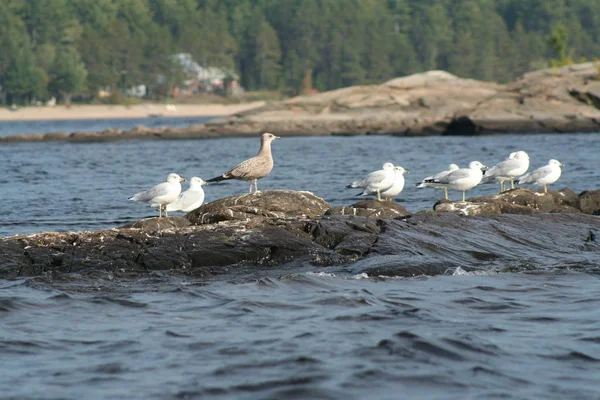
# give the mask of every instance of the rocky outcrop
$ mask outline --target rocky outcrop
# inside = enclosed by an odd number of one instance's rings
[[[408,211],[401,205],[391,202],[382,202],[375,200],[366,200],[354,204],[348,207],[339,206],[330,208],[326,213],[326,215],[343,215],[362,216],[372,218],[392,218],[401,217],[409,215]]]
[[[226,274],[246,274],[284,265],[307,269],[341,265],[357,273],[392,275],[439,274],[455,268],[510,267],[524,259],[534,260],[544,254],[537,263],[597,263],[600,247],[595,238],[600,228],[600,218],[582,214],[547,213],[541,211],[584,204],[587,210],[597,210],[600,191],[587,191],[578,196],[567,190],[545,194],[519,189],[486,199],[480,198],[475,202],[461,203],[471,207],[496,207],[501,214],[519,209],[523,215],[476,216],[487,212],[463,212],[474,217],[465,217],[455,213],[425,212],[408,216],[402,206],[386,202],[363,201],[341,210],[308,192],[272,191],[226,198],[204,205],[185,217],[149,218],[120,228],[96,232],[42,233],[0,239],[0,279],[56,274],[76,274],[80,276],[103,271],[113,279],[144,276],[153,271],[164,270],[205,278]],[[443,202],[438,207],[457,204]]]
[[[253,226],[268,221],[280,221],[314,217],[322,215],[331,207],[327,202],[311,193],[302,191],[279,190],[277,191],[264,191],[253,194],[247,194],[224,198],[204,205],[186,215],[187,219],[196,225],[217,223],[223,221],[241,221]]]
[[[434,210],[438,212],[458,212],[462,214],[471,216],[501,214],[533,214],[541,212],[548,213],[573,213],[600,214],[600,191],[583,191],[579,196],[569,189],[565,189],[558,191],[551,190],[547,193],[520,188],[509,190],[499,194],[489,196],[470,198],[465,202],[454,202],[447,200],[441,200],[434,205]]]
[[[589,190],[581,193],[578,197],[577,202],[577,206],[583,213],[596,215],[600,215],[600,190]]]
[[[137,127],[129,131],[111,130],[93,133],[80,132],[0,137],[0,142],[29,141],[98,141],[132,139],[196,139],[229,136],[256,136],[266,131],[280,135],[347,135],[386,134],[397,135],[482,134],[500,132],[580,132],[600,130],[600,83],[597,63],[592,62],[557,68],[549,68],[531,72],[506,85],[460,78],[443,71],[431,71],[393,79],[381,84],[348,87],[309,96],[300,96],[279,102],[275,102],[227,117],[180,129]]]

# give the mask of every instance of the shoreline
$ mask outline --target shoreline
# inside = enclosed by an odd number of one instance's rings
[[[264,100],[246,103],[225,105],[221,104],[157,104],[149,103],[130,106],[112,105],[74,105],[69,108],[61,105],[53,107],[39,106],[33,106],[11,110],[7,108],[0,108],[0,122],[36,121],[59,120],[116,119],[165,117],[169,118],[184,117],[212,117],[227,116],[265,106]]]

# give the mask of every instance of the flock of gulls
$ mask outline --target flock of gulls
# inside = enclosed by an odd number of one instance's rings
[[[478,161],[472,161],[467,168],[461,168],[455,164],[450,164],[448,169],[427,177],[415,184],[419,188],[438,188],[444,190],[445,198],[448,199],[448,189],[452,189],[462,191],[462,201],[465,202],[466,192],[480,184],[500,184],[500,193],[508,189],[504,186],[510,181],[510,188],[514,188],[516,184],[530,184],[544,187],[544,192],[547,193],[547,186],[554,183],[560,178],[562,163],[554,159],[549,160],[548,164],[528,173],[530,162],[528,154],[522,150],[510,154],[508,158],[489,168]],[[129,200],[148,203],[153,207],[157,207],[161,218],[163,209],[166,217],[169,211],[189,212],[201,206],[205,196],[202,186],[212,182],[234,179],[250,182],[249,194],[258,192],[258,180],[268,175],[274,167],[271,149],[271,142],[280,138],[270,133],[264,133],[261,137],[261,146],[258,154],[219,176],[205,181],[198,177],[191,177],[189,189],[182,193],[181,182],[187,180],[174,173],[168,174],[167,181],[157,185],[146,191],[140,192],[129,198]],[[379,201],[391,201],[403,191],[405,184],[404,174],[409,171],[386,161],[380,170],[372,172],[362,179],[356,180],[345,187],[362,189],[361,195],[376,195]]]

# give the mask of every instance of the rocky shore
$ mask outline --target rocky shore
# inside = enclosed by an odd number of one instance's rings
[[[179,129],[165,127],[154,129],[141,126],[125,131],[113,129],[100,132],[67,132],[0,137],[0,142],[77,141],[105,141],[143,139],[196,139],[233,136],[255,136],[267,131],[280,136],[333,135],[390,135],[413,136],[440,135],[474,135],[509,132],[537,133],[560,132],[600,132],[600,63],[585,63],[559,68],[551,68],[531,72],[506,85],[460,78],[443,71],[432,71],[394,79],[379,85],[357,86],[344,88],[309,96],[300,96],[283,101],[270,103],[226,117]]]
[[[110,230],[66,233],[48,232],[0,239],[0,279],[5,279],[53,274],[81,275],[104,272],[114,279],[139,277],[160,269],[203,278],[249,270],[271,269],[282,266],[320,268],[345,264],[352,273],[409,276],[423,274],[441,274],[458,267],[465,270],[488,269],[506,270],[539,267],[600,267],[600,242],[597,238],[600,227],[600,190],[582,192],[579,196],[568,189],[545,194],[524,189],[515,189],[499,195],[471,199],[466,203],[439,202],[433,211],[422,211],[411,215],[400,205],[369,200],[348,207],[330,207],[328,203],[309,192],[269,191],[221,199],[205,205],[183,217],[153,218]]]

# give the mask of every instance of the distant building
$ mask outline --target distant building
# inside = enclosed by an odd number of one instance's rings
[[[207,93],[232,94],[236,95],[242,90],[239,84],[239,75],[227,68],[207,67],[200,66],[193,58],[190,53],[180,53],[172,56],[173,60],[180,65],[187,78],[183,83],[183,87],[174,89],[174,94],[182,96],[203,93]]]

